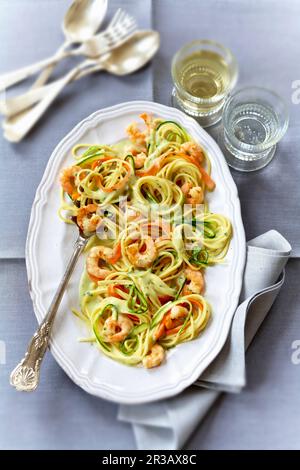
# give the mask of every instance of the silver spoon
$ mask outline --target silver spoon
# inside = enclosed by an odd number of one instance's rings
[[[65,15],[62,28],[66,38],[65,47],[72,43],[83,42],[92,37],[98,29],[103,20],[107,10],[107,0],[74,0],[72,4]]]
[[[94,72],[104,70],[116,75],[125,75],[133,73],[144,66],[155,54],[159,47],[160,40],[159,33],[154,31],[138,31],[132,35],[130,39],[123,45],[97,60],[86,60],[73,69],[64,77],[55,82],[35,90],[35,96],[31,95],[36,103],[38,94],[41,101],[27,112],[23,113],[21,117],[18,115],[3,123],[4,135],[7,140],[14,142],[18,142],[26,135],[48,108],[66,85],[73,80],[77,79]]]
[[[134,19],[124,11],[119,8],[107,28],[102,32],[94,36],[90,39],[82,44],[79,48],[73,49],[62,54],[65,55],[78,55],[82,54],[89,58],[99,60],[100,56],[104,55],[113,49],[118,47],[127,41],[136,29],[136,23]],[[0,112],[6,116],[11,117],[19,113],[32,105],[36,102],[40,100],[40,89],[35,87],[34,89],[21,95],[0,101]],[[52,57],[49,61],[53,61]]]
[[[73,0],[73,2],[67,11],[63,20],[62,29],[65,36],[65,43],[58,49],[57,54],[65,51],[70,45],[83,42],[91,38],[101,26],[107,11],[108,0]],[[33,87],[38,87],[44,85],[47,81],[56,65],[49,66],[42,72],[34,83]]]
[[[37,72],[42,68],[47,67],[44,74],[35,82],[34,87],[40,86],[46,82],[57,62],[67,55],[66,51],[69,46],[74,43],[81,43],[90,39],[96,32],[103,20],[107,10],[107,0],[74,0],[71,6],[65,15],[62,27],[65,37],[65,42],[51,58],[40,61],[35,64],[24,67],[18,70],[7,73],[0,76],[0,91],[5,89],[27,78],[31,75]]]

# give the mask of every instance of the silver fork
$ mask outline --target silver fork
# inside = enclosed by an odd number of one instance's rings
[[[84,55],[91,58],[99,57],[101,55],[120,45],[127,40],[127,39],[137,27],[135,19],[120,8],[116,13],[112,21],[106,30],[83,43],[80,47],[67,53],[69,55]]]
[[[81,253],[88,242],[89,237],[85,237],[79,228],[79,234],[75,244],[73,253],[68,264],[64,275],[55,294],[51,304],[45,317],[30,341],[24,357],[12,372],[10,376],[10,384],[15,387],[18,391],[25,391],[30,392],[35,390],[38,386],[40,374],[40,367],[44,356],[49,345],[50,336],[56,315],[64,293],[68,284],[69,280]]]
[[[85,55],[90,58],[95,58],[122,44],[137,27],[135,19],[123,10],[119,9],[114,16],[106,30],[96,35],[88,40],[79,47],[75,49],[64,51],[49,58],[38,62],[37,63],[6,74],[0,75],[0,91],[1,91],[21,81],[36,73],[47,66],[58,63],[61,60],[69,56],[81,55]],[[12,111],[5,112],[9,109],[9,106],[2,103],[0,107],[0,112],[6,115],[12,115]]]

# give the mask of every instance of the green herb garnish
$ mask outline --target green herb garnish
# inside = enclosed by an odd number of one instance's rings
[[[198,266],[205,266],[208,264],[209,254],[207,250],[205,249],[195,248],[192,252],[192,254],[189,260],[193,265]]]

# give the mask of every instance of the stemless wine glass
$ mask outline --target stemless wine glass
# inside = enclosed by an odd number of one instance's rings
[[[175,55],[172,62],[172,75],[174,86],[172,93],[172,102],[173,106],[183,109],[186,113],[194,117],[203,127],[207,127],[218,122],[221,117],[225,98],[235,85],[238,77],[238,68],[237,63],[230,50],[218,43],[210,40],[197,40],[183,46]]]
[[[226,100],[223,112],[223,123],[224,133],[222,137],[224,141],[225,150],[224,154],[228,164],[235,169],[242,171],[252,171],[260,169],[266,166],[272,159],[275,153],[276,145],[286,132],[289,120],[287,107],[283,101],[277,94],[270,90],[260,87],[247,87],[236,92]]]

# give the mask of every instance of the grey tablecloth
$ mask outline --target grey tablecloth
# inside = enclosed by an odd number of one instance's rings
[[[299,53],[300,31],[299,27],[300,3],[296,0],[252,0],[110,0],[110,13],[120,5],[137,16],[141,28],[152,27],[160,31],[162,40],[160,52],[153,64],[133,76],[120,79],[106,75],[96,75],[71,85],[28,138],[18,145],[9,144],[0,137],[1,170],[0,175],[0,278],[1,313],[0,334],[0,448],[93,448],[97,449],[134,448],[135,444],[130,426],[116,421],[117,407],[87,395],[72,384],[49,354],[45,361],[40,389],[33,395],[18,394],[8,386],[8,374],[22,354],[35,323],[27,287],[24,254],[25,240],[30,210],[35,191],[53,147],[76,123],[96,109],[131,99],[148,99],[169,104],[171,87],[170,62],[172,55],[183,43],[195,38],[213,38],[229,46],[237,56],[240,67],[239,85],[258,84],[272,87],[285,97],[290,107],[291,120],[288,132],[279,146],[274,161],[263,171],[249,175],[233,173],[241,198],[244,221],[248,239],[271,228],[277,228],[292,244],[294,258],[300,255],[299,219],[300,175],[300,105],[291,104],[292,82],[300,78]],[[299,304],[300,299],[299,286],[300,259],[292,259],[288,265],[286,283],[277,301],[251,347],[247,357],[248,387],[241,395],[226,395],[217,404],[189,443],[188,448],[299,448],[300,367],[291,362],[293,341],[300,339]],[[51,54],[63,39],[59,24],[70,1],[64,0],[0,0],[0,73],[27,64]],[[66,62],[56,73],[62,73],[71,64]],[[210,129],[210,133],[216,137],[219,129]],[[6,359],[2,354],[6,345]]]

